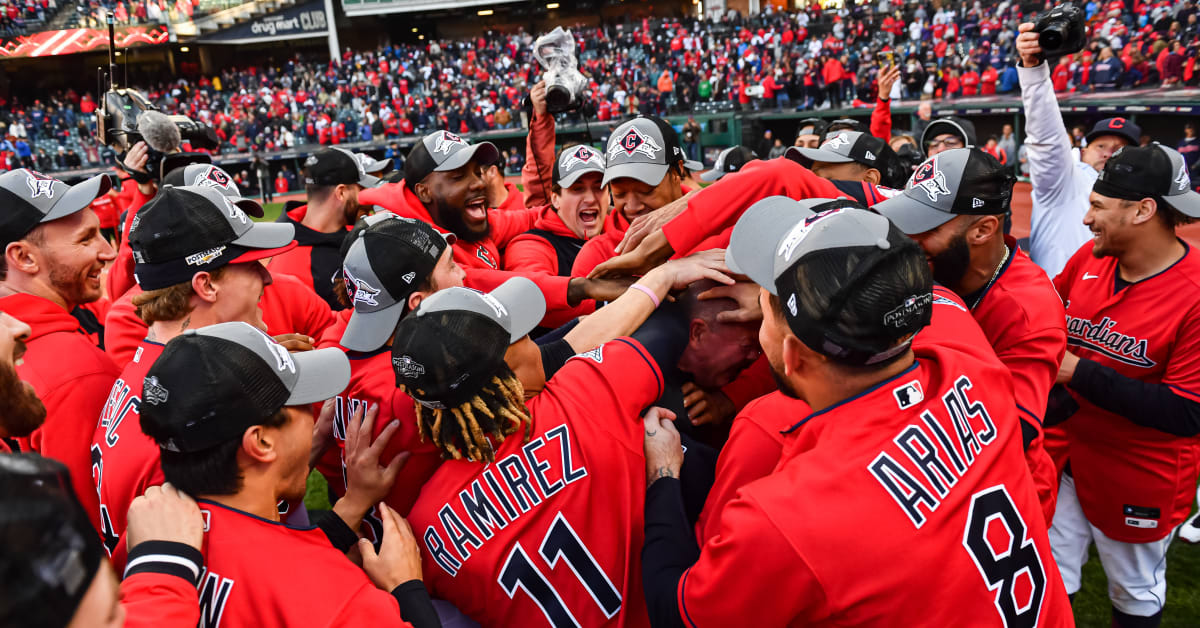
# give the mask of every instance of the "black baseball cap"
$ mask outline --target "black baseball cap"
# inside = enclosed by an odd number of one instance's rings
[[[258,218],[263,217],[264,213],[260,204],[250,199],[244,199],[234,179],[223,169],[215,165],[198,163],[185,165],[170,171],[163,179],[162,184],[178,187],[191,186],[199,186],[212,187],[231,199],[249,215]]]
[[[261,424],[285,406],[302,406],[331,398],[345,389],[349,382],[350,368],[346,355],[338,348],[317,349],[293,354],[261,330],[242,322],[230,322],[189,330],[168,342],[163,352],[149,369],[143,383],[143,396],[140,411],[143,430],[164,450],[186,452],[199,451],[240,437],[248,427]]]
[[[938,136],[944,134],[952,134],[963,140],[965,148],[977,145],[976,133],[974,125],[971,121],[954,116],[934,119],[925,129],[920,140],[922,149],[926,149],[931,141]]]
[[[608,141],[606,152],[607,165],[602,185],[607,186],[616,178],[632,178],[648,185],[655,186],[659,185],[671,167],[678,164],[689,170],[696,171],[703,169],[703,165],[687,158],[675,130],[667,121],[655,116],[644,116],[627,121],[614,130]]]
[[[819,136],[823,136],[828,126],[827,122],[822,118],[807,118],[800,121],[797,133],[797,137],[804,135],[810,134]]]
[[[719,153],[712,169],[699,176],[702,181],[715,182],[726,174],[739,171],[745,164],[758,158],[755,152],[749,148],[741,145],[737,145],[725,149]]]
[[[459,136],[448,131],[436,131],[423,137],[410,151],[404,163],[404,177],[406,184],[410,189],[434,172],[442,172],[454,170],[474,161],[482,165],[495,163],[499,157],[499,150],[490,142],[481,142],[477,144],[471,144]]]
[[[138,211],[132,223],[129,240],[135,262],[134,273],[136,280],[143,290],[154,290],[189,281],[197,272],[210,271],[225,265],[265,259],[294,248],[294,226],[288,223],[253,222],[237,202],[211,187],[199,186],[174,187],[164,186],[155,197]]]
[[[869,132],[869,127],[861,121],[850,118],[839,118],[829,122],[825,129],[824,136],[841,131],[855,131],[864,133]]]
[[[503,363],[509,345],[521,339],[536,327],[545,314],[545,298],[535,284],[526,277],[513,277],[488,293],[458,286],[439,291],[423,301],[413,313],[403,318],[397,327],[392,347],[392,359],[397,385],[421,405],[436,409],[454,408],[469,400],[495,376]]]
[[[846,163],[855,162],[886,174],[890,163],[896,159],[893,150],[882,140],[867,133],[856,131],[838,131],[829,135],[817,149],[792,146],[785,151],[785,156],[804,165],[810,165],[814,162],[835,163]]]
[[[810,199],[799,201],[777,195],[754,203],[739,219],[732,232],[725,262],[733,272],[744,274],[778,298],[791,332],[810,348],[840,363],[859,366],[882,365],[902,354],[911,344],[911,337],[930,322],[933,283],[926,257],[920,246],[883,217],[847,200]]]
[[[65,626],[70,623],[99,569],[105,553],[90,517],[73,492],[68,469],[60,462],[31,453],[13,454],[0,454],[0,547],[4,548],[0,555],[0,622],[4,626]]]
[[[1092,129],[1085,137],[1086,142],[1091,142],[1096,138],[1105,135],[1115,135],[1127,140],[1131,146],[1139,146],[1141,135],[1141,129],[1137,124],[1122,117],[1114,117],[1101,120],[1094,125]]]
[[[382,347],[393,333],[405,310],[408,297],[430,277],[443,253],[456,237],[452,234],[444,236],[423,221],[405,218],[386,212],[385,216],[362,230],[344,257],[341,273],[353,310],[340,344],[347,349],[358,351],[371,351]]]
[[[379,184],[379,179],[366,173],[358,159],[350,151],[336,147],[328,147],[320,149],[307,157],[304,163],[305,175],[305,183],[310,185],[331,186],[342,184],[348,185],[355,184],[369,188]]]
[[[4,245],[20,240],[40,224],[68,216],[89,207],[94,200],[108,192],[112,186],[110,178],[103,174],[92,177],[74,186],[26,167],[0,174],[0,234]]]
[[[1123,148],[1109,158],[1093,187],[1095,193],[1112,198],[1137,201],[1147,198],[1158,199],[1188,217],[1200,219],[1200,194],[1194,191],[1186,162],[1178,151],[1154,142],[1146,146],[1132,146]]]
[[[579,145],[565,148],[560,151],[553,168],[553,179],[560,188],[568,188],[581,177],[585,174],[594,172],[603,175],[605,171],[606,165],[604,154],[586,145]]]
[[[997,159],[978,148],[961,148],[944,151],[928,159],[916,168],[902,193],[873,206],[874,210],[887,217],[906,234],[914,235],[934,229],[959,215],[999,215],[1009,212],[1015,178],[1010,169],[1004,167]]]

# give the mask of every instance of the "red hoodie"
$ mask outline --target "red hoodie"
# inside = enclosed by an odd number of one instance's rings
[[[119,212],[124,214],[120,243],[117,252],[117,257],[108,271],[107,282],[107,293],[110,297],[123,294],[136,284],[134,277],[134,262],[131,248],[128,243],[129,234],[133,219],[140,208],[152,198],[142,195],[135,180],[131,178],[124,180],[121,191],[118,195]]]
[[[553,275],[569,275],[570,268],[563,269],[559,262],[559,257],[553,245],[543,237],[526,231],[512,239],[504,253],[504,269],[516,272],[541,272]],[[544,231],[573,240],[580,248],[586,242],[567,227],[553,206],[547,205],[539,209],[540,216],[531,229]]]
[[[47,409],[47,421],[28,437],[17,439],[22,450],[31,450],[64,463],[68,467],[75,493],[98,530],[99,504],[94,482],[90,449],[92,435],[119,369],[79,328],[79,322],[60,306],[45,298],[27,294],[15,294],[0,299],[0,310],[28,324],[32,330],[23,363],[15,368],[21,379],[32,385]]]

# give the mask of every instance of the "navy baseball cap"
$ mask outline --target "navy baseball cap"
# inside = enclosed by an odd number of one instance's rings
[[[1131,146],[1138,146],[1141,136],[1141,130],[1139,126],[1123,117],[1113,117],[1104,119],[1096,123],[1090,132],[1085,136],[1085,140],[1089,143],[1098,137],[1105,135],[1115,135],[1127,140]]]

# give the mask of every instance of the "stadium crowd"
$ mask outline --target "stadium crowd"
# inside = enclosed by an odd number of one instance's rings
[[[740,109],[820,109],[870,105],[876,101],[878,68],[892,58],[902,66],[902,78],[890,96],[912,100],[1016,94],[1019,89],[1014,48],[1016,26],[1025,16],[1019,3],[947,2],[935,10],[928,2],[895,6],[882,2],[826,12],[815,2],[809,10],[712,21],[668,19],[581,29],[575,31],[583,72],[591,78],[586,91],[597,121],[619,120],[630,115],[662,115],[693,111],[699,103],[722,103]],[[274,64],[224,68],[219,75],[151,81],[141,87],[156,106],[214,126],[226,152],[272,151],[312,144],[329,145],[362,140],[381,141],[443,129],[458,133],[522,127],[529,120],[521,102],[539,69],[531,54],[530,34],[488,32],[474,40],[399,44],[368,51],[346,51],[338,64],[295,57]],[[1200,29],[1194,0],[1177,3],[1138,3],[1133,12],[1093,1],[1086,5],[1092,36],[1085,51],[1060,59],[1052,74],[1056,91],[1086,91],[1196,84]],[[4,103],[0,118],[13,149],[5,151],[0,167],[27,165],[53,171],[108,162],[112,157],[93,140],[95,95],[67,90],[38,96],[22,95]]]
[[[1020,23],[1013,42],[1033,214],[1027,243],[1010,235],[1016,180],[999,137],[982,142],[969,118],[890,119],[885,95],[867,123],[806,118],[793,138],[725,148],[709,169],[694,158],[695,129],[676,130],[652,108],[617,124],[599,145],[559,144],[545,84],[530,70],[517,94],[497,93],[494,104],[529,98],[520,188],[501,175],[520,160],[431,123],[408,151],[377,159],[333,145],[313,150],[295,175],[306,197],[271,222],[243,184],[271,173],[257,154],[245,174],[227,172],[185,146],[178,128],[161,112],[140,113],[141,141],[119,148],[120,176],[98,175],[74,185],[23,167],[0,176],[0,626],[398,626],[1072,626],[1084,566],[1094,545],[1116,628],[1156,628],[1173,610],[1166,597],[1168,550],[1176,539],[1200,544],[1200,515],[1191,518],[1200,476],[1200,256],[1178,229],[1200,219],[1200,141],[1191,125],[1180,151],[1150,140],[1126,117],[1096,119],[1075,139],[1062,120],[1052,65],[1032,22]],[[622,75],[629,86],[652,77],[654,42]],[[378,93],[346,94],[340,106],[389,107]],[[302,89],[305,73],[294,67],[268,79]],[[879,73],[886,94],[904,78],[895,67]],[[362,64],[391,77],[387,53]],[[327,486],[329,503],[310,498],[309,483]]]

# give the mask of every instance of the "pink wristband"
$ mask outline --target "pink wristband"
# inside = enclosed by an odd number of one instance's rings
[[[630,286],[630,288],[639,290],[648,296],[653,302],[656,308],[660,306],[661,302],[659,298],[653,290],[639,283],[635,283]]]

